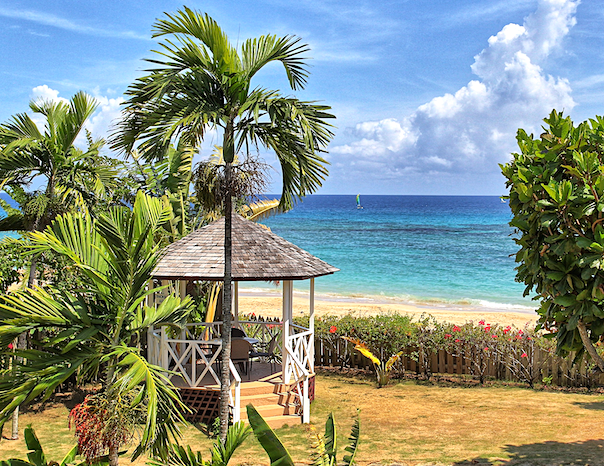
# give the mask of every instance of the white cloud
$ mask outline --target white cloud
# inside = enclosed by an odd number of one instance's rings
[[[59,96],[59,91],[50,88],[48,85],[44,84],[33,88],[31,93],[30,98],[35,101],[54,101],[52,102],[60,101],[68,104],[68,99],[63,98]]]
[[[90,35],[103,37],[126,38],[133,39],[150,40],[150,37],[131,31],[118,31],[93,27],[80,24],[53,14],[34,10],[17,9],[13,9],[0,6],[0,16],[29,21],[39,24],[79,33]]]
[[[553,53],[561,49],[562,40],[576,22],[574,15],[579,1],[567,0],[540,0],[537,10],[525,19],[523,24],[508,24],[488,40],[488,46],[476,56],[471,70],[478,77],[453,94],[441,95],[418,107],[413,114],[398,121],[392,118],[358,124],[347,133],[349,142],[332,148],[330,157],[334,170],[343,169],[348,177],[360,175],[349,162],[354,158],[358,165],[361,160],[382,161],[376,176],[412,173],[433,176],[437,173],[464,176],[499,172],[497,164],[508,160],[511,152],[516,151],[515,134],[519,126],[533,132],[538,130],[543,118],[553,109],[569,111],[575,106],[567,79],[547,75],[541,67]],[[363,171],[363,180],[369,179],[367,173]]]

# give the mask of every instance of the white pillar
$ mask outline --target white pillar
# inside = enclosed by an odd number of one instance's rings
[[[186,292],[187,282],[186,280],[179,280],[178,283],[180,296],[181,300],[184,300],[186,296]],[[186,331],[186,327],[183,327],[181,331],[180,340],[186,340],[187,338]],[[184,351],[188,348],[186,343],[179,344],[181,356]],[[195,365],[195,358],[191,354],[191,364]]]
[[[287,384],[290,382],[291,370],[291,357],[288,351],[289,346],[290,326],[292,322],[293,306],[293,291],[292,280],[283,281],[283,308],[282,312],[283,320],[282,343],[282,371],[283,383]]]
[[[238,288],[238,282],[234,281],[236,282],[233,282],[233,295],[234,303],[233,301],[234,319],[234,327],[238,328],[240,327],[239,322],[239,310],[238,305],[239,301]]]
[[[315,327],[314,314],[314,307],[315,279],[311,277],[310,282],[310,286],[309,305],[310,309],[309,324],[309,329],[311,333],[309,345],[309,356],[310,373],[314,375],[314,367],[315,349],[314,345],[315,341],[314,334]]]

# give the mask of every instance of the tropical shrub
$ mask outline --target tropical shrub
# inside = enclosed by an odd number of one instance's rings
[[[514,153],[512,162],[500,167],[507,180],[506,185],[509,189],[508,203],[513,215],[510,225],[515,228],[518,236],[515,240],[519,247],[516,257],[517,267],[517,280],[526,284],[525,295],[534,293],[541,304],[537,312],[540,316],[539,327],[555,334],[558,354],[567,355],[570,351],[587,352],[600,369],[604,372],[604,361],[597,353],[593,345],[604,338],[604,229],[602,224],[604,208],[604,118],[598,116],[575,126],[570,118],[554,110],[545,121],[544,131],[537,139],[519,128],[517,138],[520,153]]]

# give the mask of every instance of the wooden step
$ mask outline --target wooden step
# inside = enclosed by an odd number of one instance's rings
[[[295,415],[295,406],[284,406],[275,404],[268,405],[254,406],[257,412],[264,418],[266,418],[283,415]],[[240,419],[244,420],[247,419],[247,411],[246,407],[240,407]]]
[[[263,394],[272,394],[276,393],[280,388],[280,386],[267,382],[249,382],[240,384],[240,390],[241,396],[247,396]]]
[[[284,427],[285,425],[292,426],[297,425],[302,423],[301,416],[295,415],[275,415],[277,416],[264,417],[265,422],[273,429]],[[248,424],[247,418],[243,419],[241,419],[244,423]]]

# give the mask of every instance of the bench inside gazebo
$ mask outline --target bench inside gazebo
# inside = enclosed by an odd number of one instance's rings
[[[314,281],[316,277],[334,273],[337,269],[259,225],[233,213],[232,228],[233,324],[231,357],[230,361],[231,391],[230,402],[233,422],[246,419],[245,406],[251,402],[272,426],[296,422],[310,422],[310,403],[314,397]],[[148,337],[148,356],[151,362],[173,372],[172,381],[179,389],[183,400],[193,411],[189,421],[210,423],[218,415],[220,387],[221,321],[190,323],[177,335],[166,327],[150,329]],[[164,284],[172,282],[185,297],[188,281],[224,281],[224,218],[195,231],[178,241],[168,246],[153,276]],[[238,311],[239,283],[243,281],[278,281],[282,283],[282,317],[280,321],[240,320]],[[293,282],[309,279],[309,328],[293,324]],[[163,299],[158,292],[155,300]],[[262,314],[261,308],[255,314]]]

